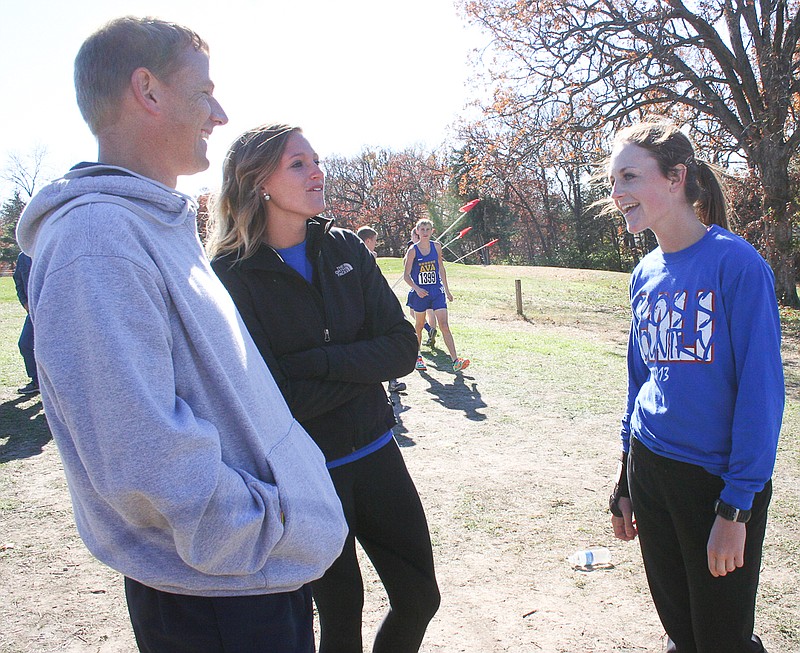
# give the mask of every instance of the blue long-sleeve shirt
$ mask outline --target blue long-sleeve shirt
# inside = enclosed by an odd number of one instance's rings
[[[663,253],[660,248],[646,256],[632,273],[630,292],[633,313],[628,352],[628,400],[621,431],[622,447],[627,452],[631,434],[658,455],[700,466],[725,481],[720,499],[740,509],[751,509],[753,497],[772,476],[784,404],[784,381],[780,350],[780,323],[774,291],[774,276],[768,265],[747,241],[715,225],[694,245],[675,253]]]

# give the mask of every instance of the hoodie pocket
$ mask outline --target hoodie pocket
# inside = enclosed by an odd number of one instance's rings
[[[278,490],[284,522],[284,534],[273,550],[272,562],[265,569],[269,587],[284,587],[293,580],[303,583],[319,578],[340,554],[348,531],[341,506],[321,452],[298,422],[293,421],[288,434],[267,454],[267,462],[272,472]]]

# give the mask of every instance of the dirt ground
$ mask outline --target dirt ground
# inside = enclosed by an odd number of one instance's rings
[[[430,371],[407,376],[408,391],[395,397],[399,424],[395,433],[427,510],[443,602],[427,633],[422,651],[442,653],[568,653],[662,651],[664,634],[649,600],[637,544],[614,541],[605,508],[617,451],[616,424],[608,415],[561,415],[558,411],[532,410],[523,390],[509,391],[508,379],[479,359],[462,375],[452,374],[442,353],[431,359]],[[37,435],[21,443],[11,435],[0,441],[0,461],[6,461],[0,489],[0,652],[132,653],[136,650],[126,612],[120,576],[91,558],[75,532],[68,494],[55,445],[49,438],[39,400],[23,400],[7,388],[0,400],[5,419],[34,420]],[[777,558],[775,543],[798,539],[797,521],[774,521],[768,532],[757,627],[771,653],[797,652],[800,572]],[[367,600],[364,618],[365,646],[369,643],[386,604],[378,579],[366,570]],[[591,571],[573,569],[565,559],[573,550],[603,544],[612,550],[612,565]],[[776,496],[798,498],[797,471],[782,474],[779,466],[775,487]],[[559,389],[531,384],[529,389],[541,405]],[[622,395],[608,399],[615,412]]]

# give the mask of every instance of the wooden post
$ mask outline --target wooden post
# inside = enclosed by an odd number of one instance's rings
[[[516,278],[515,283],[516,297],[517,315],[523,315],[522,295],[521,284],[521,280]]]

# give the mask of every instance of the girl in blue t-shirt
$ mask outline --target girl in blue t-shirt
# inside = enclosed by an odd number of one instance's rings
[[[710,166],[696,157],[690,140],[670,124],[642,123],[618,132],[606,171],[612,188],[609,202],[623,214],[629,233],[652,230],[660,246],[644,258],[633,272],[630,289],[632,316],[628,353],[628,399],[621,432],[623,454],[620,476],[610,501],[615,536],[628,542],[638,535],[651,594],[668,638],[668,651],[699,653],[759,653],[765,649],[753,631],[756,595],[774,464],[784,402],[783,374],[780,353],[780,327],[771,269],[750,244],[728,231],[723,189]]]

